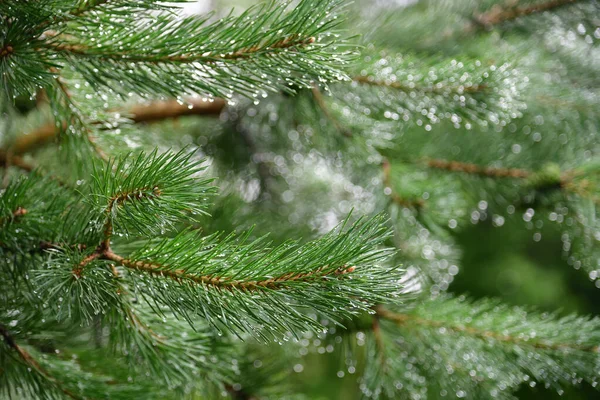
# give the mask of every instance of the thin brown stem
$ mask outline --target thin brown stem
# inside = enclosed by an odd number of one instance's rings
[[[588,352],[598,352],[598,346],[585,346],[569,343],[548,343],[536,340],[529,340],[518,337],[480,329],[469,326],[458,325],[442,321],[433,320],[420,317],[410,314],[396,313],[388,310],[379,305],[376,309],[376,315],[382,318],[393,322],[400,326],[420,326],[428,328],[444,328],[449,332],[468,335],[483,340],[493,340],[504,343],[522,346],[530,346],[537,349],[554,351],[569,350],[574,350]]]
[[[355,267],[343,267],[333,271],[327,270],[326,266],[316,270],[304,273],[289,273],[276,277],[263,280],[244,281],[232,280],[228,278],[209,275],[197,275],[189,274],[182,270],[173,270],[159,264],[148,261],[138,260],[131,260],[114,253],[111,249],[103,250],[102,258],[115,262],[127,268],[169,278],[179,282],[184,281],[188,281],[229,290],[236,289],[248,291],[259,289],[276,289],[280,286],[292,282],[302,282],[309,281],[320,278],[324,279],[332,273],[337,276],[348,274],[355,271]]]
[[[103,254],[98,250],[93,253],[85,257],[73,270],[73,275],[77,278],[81,278],[82,276],[83,271],[86,266],[93,261],[100,258]]]
[[[130,118],[133,122],[138,123],[154,122],[169,119],[192,115],[203,115],[218,116],[225,106],[224,100],[220,99],[216,99],[212,102],[193,99],[187,99],[185,104],[180,104],[175,100],[162,101],[146,104],[138,105],[126,110],[122,110],[122,113]],[[18,137],[13,144],[12,150],[15,155],[20,155],[34,150],[55,140],[59,132],[67,127],[66,122],[63,122],[61,127],[56,127],[54,123],[45,124],[31,132]],[[103,121],[92,121],[91,125],[99,125]]]
[[[79,43],[62,43],[51,41],[45,41],[43,45],[57,51],[71,54],[76,56],[94,58],[101,60],[117,60],[120,62],[142,62],[155,64],[160,63],[203,63],[208,65],[220,62],[248,59],[254,55],[260,53],[268,53],[274,50],[291,49],[308,45],[314,43],[316,39],[313,37],[301,37],[297,35],[291,35],[276,42],[269,45],[260,44],[240,49],[234,52],[223,54],[206,53],[200,54],[187,54],[160,56],[156,56],[140,54],[130,54],[125,52],[107,53],[97,53],[91,52],[87,46]]]
[[[31,172],[36,168],[31,164],[24,160],[21,156],[15,155],[10,152],[7,152],[0,150],[0,164],[2,164],[6,167],[15,167],[27,172]]]
[[[517,5],[503,7],[499,5],[494,6],[490,11],[475,15],[475,21],[479,24],[487,28],[502,24],[503,23],[512,21],[518,18],[556,9],[565,6],[576,3],[579,0],[551,0],[537,4],[522,6]]]
[[[343,136],[349,137],[353,136],[349,129],[343,126],[336,117],[332,115],[318,86],[312,86],[312,92],[315,102],[324,115],[334,126]]]
[[[69,390],[63,387],[61,383],[44,368],[40,365],[34,357],[17,343],[6,326],[0,324],[0,335],[8,347],[15,351],[24,364],[37,372],[50,382],[65,395],[73,399],[79,399],[81,398]]]
[[[358,76],[353,78],[353,81],[365,85],[390,88],[402,91],[407,93],[416,91],[421,92],[437,94],[449,93],[475,93],[484,91],[488,89],[487,85],[481,84],[482,85],[475,84],[471,85],[451,86],[441,85],[443,86],[410,86],[400,82],[395,81],[379,80],[369,76]]]
[[[534,174],[530,171],[522,169],[510,168],[484,167],[476,164],[438,159],[425,159],[424,162],[430,168],[444,170],[451,172],[457,172],[482,176],[496,178],[516,178],[525,179],[530,177]]]
[[[438,159],[423,159],[428,168],[474,175],[485,177],[504,179],[531,179],[544,173],[515,168],[485,167],[476,164]],[[542,190],[550,188],[555,188],[592,200],[595,204],[600,204],[600,197],[596,195],[595,187],[588,179],[574,180],[580,174],[576,171],[572,170],[563,172],[553,181],[548,181],[536,186],[536,189]]]
[[[382,163],[383,177],[383,181],[384,187],[389,188],[391,191],[390,196],[393,202],[403,207],[419,209],[423,208],[425,205],[425,199],[416,199],[412,200],[406,199],[401,196],[393,190],[392,180],[391,173],[391,165],[386,158]]]

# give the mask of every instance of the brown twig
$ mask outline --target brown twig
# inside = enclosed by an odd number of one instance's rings
[[[216,99],[212,102],[195,99],[188,99],[185,104],[180,104],[175,100],[164,101],[135,106],[127,110],[122,111],[124,115],[127,115],[133,122],[138,123],[153,122],[167,119],[171,119],[191,115],[209,115],[218,116],[226,104],[223,99]],[[57,133],[67,128],[67,123],[63,122],[61,127],[57,128],[53,123],[45,124],[31,132],[18,137],[13,144],[12,148],[13,154],[20,155],[29,152],[56,139]],[[91,124],[101,124],[99,121]],[[192,105],[191,109],[188,105]]]
[[[95,252],[87,256],[78,264],[76,268],[73,269],[73,275],[77,278],[81,278],[84,269],[88,264],[97,259],[101,258],[102,254],[100,251],[95,251]]]
[[[218,116],[225,106],[225,101],[219,98],[209,101],[199,99],[189,98],[182,104],[175,100],[161,101],[146,104],[136,105],[125,112],[134,123],[142,123],[159,121],[176,118],[184,116],[199,115],[203,115]]]
[[[74,394],[74,393],[63,387],[61,383],[44,368],[41,366],[33,356],[19,345],[11,334],[6,326],[0,324],[0,335],[9,348],[13,349],[24,363],[31,368],[36,371],[52,384],[65,395],[73,399],[80,399],[80,397]]]
[[[88,47],[80,43],[62,43],[50,41],[44,41],[43,45],[60,52],[63,52],[78,56],[95,58],[101,60],[118,60],[122,62],[133,61],[133,62],[160,63],[197,63],[212,64],[226,61],[247,59],[260,52],[267,52],[273,50],[287,49],[309,45],[315,42],[316,37],[301,37],[298,35],[291,35],[276,42],[269,45],[259,44],[253,46],[240,49],[234,52],[223,54],[204,53],[200,54],[189,54],[171,55],[159,57],[150,55],[137,54],[133,55],[125,52],[107,53],[100,53],[90,52]]]
[[[276,277],[263,280],[246,281],[230,280],[227,278],[208,275],[197,275],[189,274],[182,270],[173,270],[161,265],[148,261],[127,259],[107,249],[102,253],[101,258],[113,261],[127,268],[165,277],[167,277],[179,282],[184,281],[189,281],[209,286],[217,287],[228,290],[235,289],[250,291],[258,289],[276,289],[282,284],[292,282],[302,282],[318,278],[326,278],[331,271],[327,271],[324,266],[316,270],[304,273],[289,273]],[[355,266],[339,268],[332,273],[337,276],[348,274],[355,271]]]
[[[383,177],[383,181],[384,187],[389,188],[391,191],[390,196],[393,202],[403,207],[414,208],[418,210],[423,208],[425,205],[425,200],[420,198],[412,200],[406,199],[401,196],[393,190],[392,180],[391,175],[391,165],[387,159],[384,159],[382,163]]]
[[[376,315],[382,318],[393,322],[401,326],[411,326],[409,325],[423,326],[429,328],[445,328],[448,332],[464,334],[484,340],[492,340],[521,346],[530,346],[537,349],[557,351],[564,350],[574,350],[588,352],[599,352],[598,346],[582,346],[577,344],[563,343],[547,343],[536,340],[529,340],[522,338],[485,330],[481,330],[473,327],[461,325],[456,325],[444,322],[422,318],[415,315],[398,313],[390,311],[381,306],[376,306]]]
[[[324,115],[335,127],[343,136],[349,137],[353,136],[349,129],[341,125],[339,121],[336,117],[332,115],[318,86],[312,86],[312,92],[315,102]]]
[[[411,92],[416,91],[428,93],[441,94],[449,92],[454,93],[475,93],[484,91],[488,89],[488,86],[484,84],[478,84],[459,86],[418,86],[412,87],[397,81],[378,80],[370,76],[358,76],[353,78],[353,81],[361,84],[373,86],[384,87],[395,89],[405,92]]]
[[[425,159],[424,162],[430,168],[444,170],[452,172],[457,172],[495,178],[518,178],[525,179],[530,177],[534,174],[530,171],[522,169],[509,168],[484,167],[475,164],[455,161],[451,161],[439,159]]]
[[[6,167],[16,167],[25,171],[30,172],[36,168],[34,166],[23,159],[22,157],[0,150],[0,164],[2,164]]]
[[[504,7],[496,4],[490,11],[475,15],[474,18],[477,23],[489,29],[489,28],[503,23],[512,21],[518,18],[559,8],[568,5],[576,3],[579,0],[551,0],[537,4],[522,6],[518,6],[518,1],[516,5]]]

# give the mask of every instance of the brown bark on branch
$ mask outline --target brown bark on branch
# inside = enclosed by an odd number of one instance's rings
[[[266,289],[277,289],[280,285],[292,282],[301,282],[317,278],[325,279],[329,275],[338,276],[354,272],[356,267],[345,267],[339,268],[334,271],[326,270],[326,267],[322,267],[316,270],[304,273],[289,273],[276,277],[263,280],[246,281],[230,280],[227,278],[208,275],[197,275],[189,274],[182,270],[174,270],[169,268],[149,261],[139,260],[131,260],[114,253],[112,250],[108,249],[102,253],[101,258],[108,260],[113,261],[127,268],[169,278],[179,282],[184,281],[188,281],[229,290],[236,289],[249,291],[263,288]]]
[[[74,394],[74,393],[63,387],[61,383],[45,369],[41,366],[33,356],[19,345],[9,331],[4,325],[0,324],[0,334],[7,346],[15,351],[23,363],[37,372],[50,382],[55,385],[55,387],[67,396],[73,399],[80,399],[80,397]]]
[[[10,167],[11,166],[19,168],[25,171],[30,172],[36,168],[34,166],[23,159],[22,157],[5,152],[0,150],[0,164],[6,167]]]
[[[204,53],[202,54],[186,54],[159,56],[123,53],[124,52],[104,53],[90,50],[87,46],[76,42],[69,43],[49,42],[44,42],[43,46],[57,51],[70,54],[75,56],[105,60],[117,60],[121,62],[131,61],[134,62],[142,62],[154,64],[161,63],[202,63],[208,65],[228,61],[250,59],[254,54],[261,53],[267,53],[284,49],[292,49],[309,45],[316,41],[316,37],[302,37],[296,34],[284,38],[269,45],[262,43],[240,49],[234,52],[223,54]]]
[[[174,100],[163,101],[140,105],[135,106],[123,112],[126,115],[135,123],[155,122],[158,121],[192,115],[209,115],[218,116],[226,104],[223,99],[216,99],[212,102],[204,101],[197,99],[188,99],[186,104],[181,104]],[[49,123],[42,126],[27,134],[22,135],[16,139],[12,147],[12,152],[17,155],[26,153],[55,140],[60,130],[53,124]],[[62,129],[66,129],[66,123],[63,123]]]
[[[425,206],[425,199],[418,199],[411,200],[404,198],[394,191],[392,182],[391,173],[391,166],[388,160],[386,159],[382,162],[383,178],[383,183],[385,187],[391,190],[390,196],[393,202],[403,207],[412,208],[419,210]]]
[[[531,177],[533,173],[527,170],[514,168],[508,168],[486,167],[474,164],[462,162],[437,159],[425,159],[424,161],[429,168],[444,170],[451,172],[459,172],[463,173],[495,178],[518,178],[525,179]]]
[[[412,87],[397,81],[378,80],[370,76],[358,76],[353,78],[353,81],[365,85],[390,88],[399,90],[405,92],[413,92],[413,91],[438,94],[448,93],[446,92],[455,93],[473,93],[482,92],[488,89],[488,85],[482,84],[463,85],[457,86],[447,86],[443,85],[438,87],[434,85],[430,86],[416,86]]]
[[[426,319],[410,314],[396,313],[388,310],[381,306],[376,307],[376,315],[383,319],[391,321],[400,326],[420,326],[433,329],[444,328],[448,331],[454,333],[463,334],[484,340],[492,340],[522,346],[530,346],[537,349],[557,351],[566,350],[573,350],[587,352],[599,352],[598,346],[583,346],[578,344],[566,343],[547,343],[536,340],[530,340],[486,330],[481,330],[473,327],[461,325],[455,325],[441,321]]]
[[[506,7],[504,8],[498,5],[494,6],[490,11],[475,15],[476,22],[488,28],[497,25],[517,19],[517,18],[555,9],[568,5],[576,3],[579,0],[549,0],[551,1],[542,2],[538,4],[523,6]]]

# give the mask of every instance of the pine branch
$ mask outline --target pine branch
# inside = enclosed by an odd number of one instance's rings
[[[470,163],[437,159],[424,159],[423,161],[428,168],[455,173],[460,173],[464,174],[496,179],[511,179],[524,180],[531,186],[538,190],[544,190],[554,188],[578,195],[583,198],[591,199],[593,202],[598,203],[598,196],[595,195],[595,184],[584,176],[580,170],[576,169],[564,171],[560,171],[558,166],[551,164],[547,165],[538,171],[533,171],[517,168],[486,167]]]
[[[137,2],[129,1],[100,3],[91,2],[66,13],[56,5],[48,8],[51,14],[42,25],[34,25],[39,34],[31,33],[37,40],[11,54],[13,64],[5,66],[9,85],[26,78],[15,71],[19,63],[24,64],[26,51],[32,52],[35,65],[46,65],[58,68],[72,68],[96,89],[108,89],[123,96],[131,92],[143,95],[167,95],[173,97],[184,94],[199,93],[228,98],[237,93],[250,97],[255,97],[266,91],[293,91],[292,87],[310,87],[315,82],[338,81],[347,78],[339,66],[346,63],[353,52],[341,50],[346,44],[332,35],[341,20],[337,16],[339,0],[302,0],[288,11],[287,4],[273,2],[252,8],[238,16],[231,15],[209,24],[210,16],[181,18],[167,11],[154,15],[149,14],[151,8],[167,10],[154,2]],[[103,34],[91,38],[89,33],[99,26],[103,26]],[[14,91],[23,90],[15,84]],[[28,81],[24,87],[34,87]],[[48,83],[45,76],[37,77]]]
[[[421,210],[425,205],[425,199],[420,199],[410,200],[404,198],[394,191],[393,186],[391,174],[391,165],[387,159],[384,159],[382,164],[383,176],[383,180],[384,188],[389,188],[390,192],[390,196],[393,202],[398,205],[402,207],[412,208],[417,210]]]
[[[319,329],[319,323],[298,310],[310,308],[333,319],[365,310],[378,299],[390,299],[398,290],[397,284],[391,277],[395,270],[381,267],[375,264],[389,253],[375,248],[383,238],[379,219],[357,223],[345,232],[335,232],[317,241],[301,246],[289,243],[270,250],[261,240],[249,244],[233,241],[232,237],[221,239],[217,236],[202,237],[194,232],[184,232],[175,237],[157,242],[151,242],[131,255],[126,257],[114,251],[110,243],[110,222],[105,225],[105,237],[93,252],[79,256],[81,261],[58,275],[58,279],[68,279],[69,275],[89,289],[77,289],[90,291],[93,282],[95,300],[85,300],[104,308],[114,290],[97,280],[103,276],[100,270],[96,270],[98,262],[109,261],[130,270],[129,275],[119,278],[138,282],[135,286],[138,295],[155,304],[157,312],[163,305],[192,324],[192,314],[196,314],[217,327],[223,324],[235,332],[246,332],[265,339],[277,333],[298,332],[308,329]],[[95,274],[88,277],[87,283],[82,280],[89,273]],[[78,256],[66,256],[65,262],[73,258]]]
[[[210,179],[199,180],[195,176],[202,171],[201,161],[192,161],[193,153],[180,152],[159,154],[155,151],[147,156],[142,152],[134,159],[130,161],[128,156],[111,160],[106,168],[102,170],[95,166],[91,200],[90,202],[96,211],[107,242],[115,229],[119,234],[129,234],[133,232],[144,235],[155,234],[172,227],[174,223],[184,217],[194,219],[194,215],[206,214],[206,197],[214,193],[214,188],[209,186]]]
[[[395,81],[378,80],[370,76],[357,76],[352,78],[353,81],[362,84],[371,86],[396,89],[407,93],[414,92],[418,92],[440,94],[450,94],[479,93],[483,92],[484,93],[490,89],[487,84],[471,84],[455,86],[438,84],[434,86],[420,86],[415,84],[409,85]]]
[[[34,357],[30,354],[18,344],[10,333],[6,326],[0,324],[0,334],[8,347],[15,351],[22,362],[38,374],[68,397],[74,399],[84,399],[81,397],[76,395],[65,387],[53,376],[36,361]]]
[[[576,3],[580,0],[546,0],[536,4],[520,6],[517,1],[515,5],[504,7],[498,5],[494,6],[491,10],[480,14],[475,14],[474,18],[477,23],[478,24],[488,29],[494,26],[515,20],[515,19],[535,14],[553,10]]]
[[[199,275],[186,274],[184,271],[178,270],[173,271],[161,265],[150,262],[130,260],[114,253],[109,249],[94,257],[101,257],[107,260],[114,261],[125,267],[172,279],[178,282],[185,281],[190,281],[207,286],[224,289],[231,291],[235,290],[248,291],[250,292],[262,289],[270,289],[275,290],[295,282],[299,282],[303,283],[329,279],[333,276],[338,276],[355,272],[356,266],[338,268],[332,272],[329,268],[321,267],[313,271],[298,273],[290,272],[283,275],[261,280],[248,281],[236,280],[232,280],[229,278],[210,275]],[[86,264],[93,259],[90,255],[89,257],[85,259]]]
[[[600,321],[596,318],[580,317],[572,315],[560,318],[553,314],[548,315],[516,307],[504,306],[495,301],[483,300],[472,302],[446,296],[424,300],[413,309],[398,312],[384,306],[377,306],[374,317],[382,327],[372,333],[373,344],[365,374],[364,381],[373,397],[385,396],[395,398],[407,393],[427,394],[432,386],[437,390],[461,393],[460,397],[475,399],[493,397],[512,400],[513,393],[525,382],[543,383],[560,391],[562,385],[572,385],[583,380],[593,384],[597,378],[597,369],[600,364],[598,344]],[[400,377],[404,377],[400,386],[395,384]]]
[[[408,121],[417,125],[438,124],[445,120],[450,121],[455,127],[466,126],[475,123],[482,126],[495,125],[501,126],[520,115],[524,105],[521,92],[526,85],[527,79],[521,75],[520,71],[506,63],[501,65],[487,65],[478,60],[441,59],[437,57],[419,57],[410,53],[396,54],[377,54],[368,52],[364,55],[363,62],[356,66],[351,85],[332,85],[333,98],[340,109],[349,108],[354,111],[347,125],[351,125],[360,116],[365,115],[375,123],[398,124],[400,120],[404,126]]]
[[[396,284],[388,285],[390,270],[378,270],[369,264],[387,253],[371,249],[377,238],[361,244],[364,248],[351,257],[351,242],[365,240],[351,232],[357,231],[368,234],[373,227],[372,223],[362,226],[356,225],[337,239],[333,236],[297,249],[288,245],[273,250],[261,248],[255,244],[244,246],[226,241],[210,243],[217,237],[202,238],[196,235],[185,234],[142,249],[127,258],[114,252],[109,244],[102,243],[73,267],[72,274],[76,281],[84,283],[81,279],[87,275],[86,292],[93,287],[95,292],[104,285],[96,280],[102,276],[85,273],[94,269],[93,263],[104,260],[116,263],[132,271],[147,274],[149,279],[137,274],[118,278],[138,281],[137,287],[143,297],[153,294],[149,301],[166,305],[192,323],[188,312],[197,312],[198,305],[203,305],[201,315],[213,324],[225,323],[229,329],[245,331],[264,338],[274,333],[300,330],[319,326],[317,322],[291,307],[311,307],[332,318],[365,309],[373,301],[397,290]],[[113,302],[100,293],[115,291],[108,286],[93,296],[100,296],[92,303],[104,304]],[[246,325],[252,321],[269,324],[271,332],[262,332],[260,328]],[[169,285],[169,292],[160,281],[169,280],[177,286]],[[326,260],[321,245],[334,255]],[[291,256],[303,253],[302,260],[292,261]],[[173,289],[177,292],[178,303],[172,303]],[[93,301],[89,291],[83,302]],[[147,261],[149,256],[157,258],[160,262]],[[341,260],[346,260],[355,265],[349,267]],[[248,302],[254,303],[257,308],[248,308]],[[238,304],[241,308],[231,307],[231,302]],[[314,267],[327,261],[326,266]],[[287,271],[278,275],[273,271]],[[198,274],[202,269],[209,274]],[[331,308],[338,311],[330,314]],[[153,284],[155,278],[160,280]]]
[[[199,115],[218,116],[226,104],[222,99],[215,99],[212,101],[207,101],[189,98],[182,104],[175,100],[151,102],[147,104],[140,104],[117,112],[135,123],[146,123],[178,118],[184,116]],[[67,124],[63,122],[60,129],[51,123],[43,125],[31,132],[18,136],[12,145],[11,150],[15,155],[19,155],[33,151],[42,146],[55,140],[59,131],[66,129]],[[102,125],[104,121],[90,121],[90,125]]]
[[[54,50],[74,56],[88,58],[92,58],[96,60],[126,62],[125,61],[144,63],[157,63],[174,64],[199,63],[206,65],[216,64],[221,62],[252,59],[256,54],[265,55],[272,53],[277,54],[281,50],[286,50],[299,51],[302,47],[310,45],[316,41],[315,37],[299,37],[293,35],[282,39],[268,45],[256,44],[251,47],[242,48],[230,53],[223,54],[211,53],[175,55],[156,56],[145,54],[130,54],[126,52],[108,53],[104,53],[97,54],[92,47],[88,47],[82,44],[74,43],[64,43],[50,42],[46,45]]]
[[[59,317],[86,321],[96,315],[120,307],[122,292],[112,270],[105,267],[111,263],[126,269],[126,274],[118,274],[118,279],[135,290],[135,294],[154,306],[156,312],[161,313],[166,309],[191,323],[199,316],[219,328],[225,327],[237,333],[246,332],[264,339],[287,332],[299,333],[307,329],[321,329],[321,325],[302,310],[312,309],[332,319],[368,310],[371,305],[398,294],[397,270],[379,265],[389,254],[389,250],[378,247],[387,236],[381,217],[356,223],[345,231],[342,226],[325,237],[301,246],[289,242],[271,249],[263,239],[247,243],[249,233],[236,241],[233,236],[222,238],[218,235],[203,237],[192,231],[184,231],[177,236],[159,241],[150,240],[139,249],[127,255],[112,248],[113,237],[135,233],[152,236],[192,213],[204,212],[203,196],[210,192],[205,180],[198,180],[199,164],[190,160],[191,154],[181,153],[155,154],[142,155],[130,161],[128,157],[112,161],[101,170],[96,169],[89,189],[83,189],[83,200],[92,207],[71,208],[73,219],[61,217],[68,230],[52,219],[47,222],[56,230],[43,237],[39,231],[31,238],[33,249],[45,249],[49,255],[48,268],[39,272],[40,292],[51,298],[67,293],[70,300],[57,309]],[[5,209],[21,218],[30,217],[18,208],[21,197],[8,195]],[[18,185],[23,197],[29,193]]]
[[[465,334],[483,340],[493,340],[519,346],[530,346],[536,349],[542,350],[563,351],[578,351],[594,353],[598,353],[600,348],[596,345],[581,345],[573,343],[548,343],[544,341],[534,340],[517,336],[512,336],[492,331],[478,329],[468,326],[447,324],[441,321],[422,318],[411,314],[395,313],[388,310],[380,306],[376,308],[376,314],[381,318],[389,320],[400,326],[409,326],[417,325],[436,329],[443,328],[447,331],[458,334]]]
[[[508,178],[525,179],[530,178],[533,174],[532,172],[522,169],[518,169],[489,167],[485,167],[469,163],[436,159],[428,159],[424,161],[427,167],[450,172],[457,172],[476,175],[493,178]]]

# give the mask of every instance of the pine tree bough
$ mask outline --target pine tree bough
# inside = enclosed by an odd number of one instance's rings
[[[489,89],[487,85],[483,84],[481,85],[475,84],[471,85],[451,86],[446,86],[442,85],[436,86],[409,86],[399,82],[391,81],[384,81],[375,79],[369,76],[359,76],[353,78],[353,81],[362,84],[381,87],[386,87],[400,90],[405,92],[420,91],[427,93],[435,93],[439,94],[446,93],[473,93],[484,92]]]
[[[484,167],[477,165],[468,163],[435,159],[425,160],[426,165],[431,168],[445,170],[452,172],[458,172],[496,178],[519,178],[524,179],[529,178],[532,174],[530,171],[519,169]]]
[[[295,273],[291,272],[284,275],[260,281],[237,281],[226,278],[214,276],[199,276],[187,274],[183,271],[179,270],[174,271],[167,269],[160,265],[142,261],[130,260],[116,254],[109,248],[101,253],[97,256],[112,261],[114,261],[125,267],[162,276],[168,277],[176,281],[192,281],[200,284],[217,287],[229,290],[237,289],[246,291],[250,291],[263,288],[270,289],[277,289],[281,284],[285,284],[296,281],[313,281],[317,279],[327,279],[328,275],[338,276],[351,273],[355,271],[356,267],[338,268],[332,273],[323,267],[311,272],[301,273]]]
[[[384,160],[382,164],[383,174],[383,183],[385,188],[389,188],[391,192],[390,195],[393,202],[402,207],[414,208],[418,210],[425,206],[425,199],[416,199],[412,200],[406,199],[401,196],[392,189],[393,186],[391,176],[391,165],[388,160]]]
[[[185,116],[199,115],[218,116],[226,105],[223,99],[215,99],[211,101],[207,101],[189,98],[183,104],[176,100],[160,101],[144,104],[139,104],[121,112],[135,123],[146,123],[178,118]],[[14,155],[19,155],[30,152],[46,144],[54,141],[61,130],[65,130],[68,125],[64,121],[60,130],[52,123],[43,125],[31,132],[18,136],[10,148]],[[16,160],[22,160],[14,157],[12,159],[12,164],[19,167],[24,164]],[[100,124],[100,121],[96,121],[95,124]]]
[[[481,330],[467,326],[460,326],[448,325],[441,321],[429,320],[413,315],[392,312],[379,305],[376,309],[376,315],[380,318],[389,320],[401,326],[411,327],[412,326],[424,326],[430,328],[443,328],[454,333],[463,333],[484,340],[493,340],[506,343],[524,346],[529,346],[542,350],[565,351],[578,351],[598,353],[600,348],[596,345],[592,346],[583,346],[571,343],[562,343],[554,344],[541,342],[536,340],[526,339],[501,334],[496,332]]]
[[[357,7],[345,7],[342,0],[271,1],[240,12],[182,16],[170,3],[153,0],[0,0],[0,167],[5,173],[0,191],[0,349],[0,397],[163,400],[183,397],[249,399],[286,398],[303,392],[287,372],[312,369],[307,354],[357,350],[337,375],[361,373],[354,389],[370,400],[447,397],[508,400],[537,384],[559,392],[583,384],[600,388],[600,319],[505,305],[499,300],[446,294],[452,281],[469,282],[469,251],[482,248],[480,233],[505,226],[509,236],[549,242],[543,253],[585,271],[583,278],[598,282],[600,155],[598,136],[597,9],[592,0],[420,1],[398,7],[360,0]],[[519,300],[542,288],[546,307],[563,305],[565,289],[549,278],[519,289]],[[532,257],[520,253],[510,241],[510,262],[552,277],[553,270],[537,270]],[[206,116],[163,125],[150,123],[194,115]],[[220,177],[221,195],[212,179],[204,177],[206,169]],[[478,293],[488,279],[471,279]]]
[[[580,0],[550,0],[548,1],[543,1],[538,4],[520,6],[517,1],[514,6],[505,7],[498,5],[494,6],[491,10],[485,13],[475,15],[475,19],[477,23],[487,28],[533,14],[548,11],[578,2]]]
[[[462,162],[437,159],[426,159],[422,161],[430,168],[451,172],[455,172],[480,176],[490,178],[496,178],[500,179],[507,178],[528,180],[534,188],[541,190],[554,188],[566,191],[591,200],[598,204],[598,197],[593,192],[593,184],[587,179],[580,180],[581,171],[571,170],[560,172],[554,171],[554,166],[549,166],[548,170],[532,171],[516,168],[486,167],[474,164]]]
[[[126,192],[121,192],[111,197],[105,212],[106,220],[103,230],[104,239],[94,252],[85,257],[73,270],[73,275],[77,278],[81,278],[85,267],[93,261],[98,259],[103,260],[113,261],[124,267],[172,279],[179,282],[188,281],[230,290],[237,289],[247,291],[259,289],[276,289],[281,285],[293,282],[313,282],[320,279],[329,279],[352,273],[356,270],[356,266],[343,266],[332,270],[329,266],[323,266],[311,271],[298,273],[290,272],[274,277],[262,280],[239,281],[224,277],[187,274],[184,270],[172,270],[157,263],[139,260],[129,259],[115,253],[111,248],[110,243],[113,232],[112,215],[115,208],[129,201],[141,201],[155,197],[159,197],[162,193],[158,186],[150,188],[142,188]],[[25,209],[19,208],[12,214],[15,218],[26,213]],[[82,248],[80,244],[72,246]]]
[[[58,51],[81,57],[85,57],[108,61],[116,59],[120,61],[126,61],[146,63],[191,63],[212,64],[232,60],[241,60],[250,59],[256,53],[262,53],[269,54],[269,52],[288,49],[293,50],[299,47],[306,46],[315,43],[316,37],[301,37],[298,35],[291,35],[267,46],[256,44],[251,47],[239,49],[232,53],[220,54],[202,53],[204,54],[193,54],[171,55],[163,57],[158,57],[150,55],[131,55],[127,53],[102,53],[98,54],[89,51],[92,49],[80,44],[46,42],[46,46]],[[57,37],[51,33],[45,32],[44,37]]]
[[[82,399],[81,397],[76,395],[71,391],[63,387],[61,383],[47,371],[24,349],[17,343],[6,326],[0,324],[0,335],[8,347],[16,352],[21,361],[30,368],[44,377],[51,384],[55,386],[66,396],[73,399]]]

